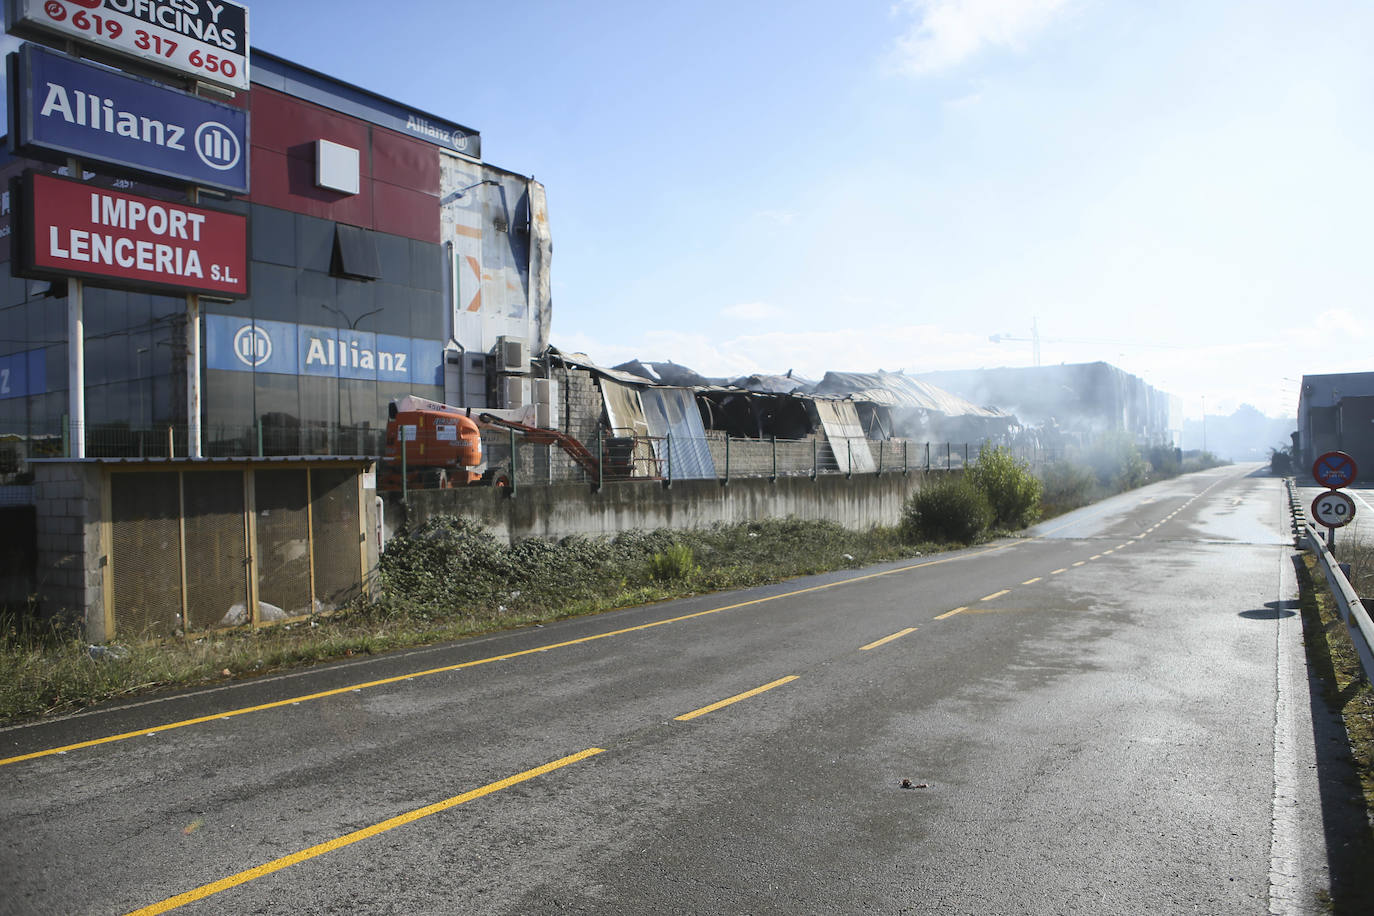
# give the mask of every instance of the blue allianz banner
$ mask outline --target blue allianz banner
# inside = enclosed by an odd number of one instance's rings
[[[119,170],[163,177],[185,183],[245,194],[249,188],[249,132],[247,111],[123,74],[30,44],[11,57],[10,74],[12,89],[10,134],[15,151],[40,158],[73,157],[114,166]]]
[[[438,341],[276,321],[257,320],[218,315],[206,315],[206,368],[227,371],[251,371],[290,375],[304,375],[436,385],[443,384],[442,346]]]
[[[46,393],[46,350],[37,349],[0,357],[0,400],[23,397]]]

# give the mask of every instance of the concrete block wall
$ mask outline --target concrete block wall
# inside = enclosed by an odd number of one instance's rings
[[[870,474],[780,477],[774,482],[765,477],[737,478],[725,484],[718,480],[681,480],[667,486],[660,482],[637,481],[609,482],[596,492],[583,483],[520,487],[514,499],[492,487],[411,492],[404,516],[406,523],[413,526],[434,515],[453,514],[477,519],[498,536],[512,542],[532,535],[557,540],[572,534],[610,537],[624,530],[667,528],[688,529],[766,519],[795,517],[806,520],[830,520],[854,530],[897,523],[907,498],[922,485],[923,472]],[[388,507],[387,518],[393,524],[403,519],[398,507]]]
[[[37,592],[43,617],[63,616],[87,623],[87,638],[97,642],[105,640],[104,587],[104,568],[108,560],[103,551],[103,476],[99,464],[76,461],[64,462],[38,461],[33,463],[37,543]]]
[[[594,454],[597,431],[603,412],[602,396],[592,373],[585,370],[559,369],[552,372],[559,386],[560,414],[560,430],[583,443]],[[542,479],[552,479],[556,481],[582,481],[585,475],[581,468],[560,448],[555,447],[548,460]],[[523,466],[534,469],[537,476],[541,466],[531,454],[532,463]]]

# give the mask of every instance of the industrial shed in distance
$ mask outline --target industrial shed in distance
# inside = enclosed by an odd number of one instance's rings
[[[1298,409],[1298,444],[1299,472],[1311,467],[1316,457],[1328,451],[1339,450],[1351,455],[1361,470],[1361,478],[1367,481],[1374,473],[1374,372],[1307,375],[1302,377]]]

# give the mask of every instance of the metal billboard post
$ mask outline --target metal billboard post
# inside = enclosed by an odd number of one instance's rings
[[[68,357],[69,419],[70,429],[68,457],[82,459],[86,458],[85,403],[84,392],[85,382],[84,359],[84,282],[78,278],[71,278],[68,282]],[[70,176],[79,180],[84,172],[78,158],[68,158],[67,169]]]
[[[187,345],[186,376],[187,404],[187,456],[194,459],[202,458],[201,404],[200,370],[201,356],[200,312],[200,297],[194,293],[186,297],[187,319],[186,323]]]

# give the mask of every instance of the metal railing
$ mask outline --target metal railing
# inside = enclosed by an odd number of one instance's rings
[[[820,436],[794,440],[730,437],[716,433],[694,438],[599,435],[584,443],[601,470],[590,472],[555,444],[534,444],[501,430],[482,433],[482,451],[488,480],[512,487],[568,483],[595,484],[596,480],[657,482],[666,486],[687,479],[715,480],[725,486],[732,480],[748,478],[815,478],[823,476],[885,475],[962,470],[976,460],[982,442],[959,443],[940,441],[842,439],[831,442]],[[1038,448],[1013,451],[1017,458],[1037,469],[1057,457]],[[408,488],[428,489],[446,485],[414,473],[416,468],[407,468]],[[399,479],[402,469],[386,467],[380,472],[387,479]],[[989,439],[991,445],[1005,444]]]
[[[556,444],[533,443],[502,429],[482,433],[484,467],[498,470],[488,478],[516,486],[618,480],[659,481],[669,485],[675,480],[769,478],[949,471],[965,468],[976,458],[982,442],[847,439],[827,440],[822,434],[800,439],[731,437],[717,432],[694,438],[616,435],[620,430],[604,430],[583,444],[599,464],[601,473],[595,475]],[[185,457],[189,454],[187,426],[174,423],[136,428],[120,424],[87,424],[85,429],[64,422],[53,433],[0,435],[0,486],[24,486],[30,482],[28,460],[69,456],[76,437],[83,437],[87,458],[152,458]],[[202,426],[202,456],[209,458],[314,455],[357,455],[382,457],[385,446],[385,428],[370,426],[343,427],[326,423],[274,423],[268,420],[249,426]],[[1011,445],[1014,455],[1036,469],[1054,458],[1041,447],[1021,448]],[[444,485],[436,474],[432,483],[420,483],[419,488]],[[994,439],[987,444],[1008,445]]]
[[[1309,524],[1303,523],[1305,547],[1314,554],[1323,571],[1342,620],[1358,653],[1366,681],[1374,681],[1374,624],[1342,568],[1324,542],[1323,537]]]
[[[1298,545],[1312,552],[1323,572],[1343,623],[1359,657],[1366,681],[1374,681],[1374,623],[1344,570],[1327,545],[1326,540],[1306,519],[1306,511],[1292,478],[1285,481],[1288,492],[1293,529]]]

